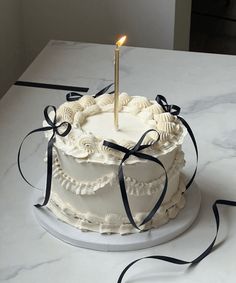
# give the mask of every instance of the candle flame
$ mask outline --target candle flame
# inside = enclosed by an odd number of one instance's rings
[[[117,46],[119,47],[123,45],[127,37],[126,35],[124,36],[122,36],[116,43]]]

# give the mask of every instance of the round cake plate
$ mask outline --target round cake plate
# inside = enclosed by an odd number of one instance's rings
[[[197,217],[200,208],[201,198],[201,193],[195,182],[193,183],[190,189],[185,194],[186,200],[186,204],[175,219],[171,220],[166,224],[156,229],[152,229],[148,231],[134,234],[123,235],[115,234],[105,235],[107,234],[101,234],[94,232],[83,232],[76,228],[57,219],[51,211],[45,207],[39,209],[33,206],[34,214],[42,227],[55,237],[65,242],[75,246],[102,251],[125,251],[142,249],[152,247],[164,243],[173,239],[188,229]],[[42,197],[37,194],[34,198],[34,203],[42,203]],[[39,182],[38,187],[42,187],[44,178]]]

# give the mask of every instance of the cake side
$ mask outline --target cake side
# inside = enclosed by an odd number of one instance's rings
[[[83,179],[73,178],[66,173],[60,163],[59,159],[55,159],[54,166],[52,190],[52,196],[49,207],[59,219],[67,218],[69,223],[83,230],[90,230],[102,233],[117,233],[124,234],[139,231],[130,225],[123,206],[117,175],[117,166],[107,166],[108,174],[102,175],[98,179],[91,176],[91,172],[96,171],[100,172],[101,164],[93,164],[93,170],[87,170],[87,174]],[[150,211],[161,194],[165,178],[162,168],[151,162],[137,164],[126,164],[124,167],[126,188],[132,213],[137,224],[140,224],[149,211]],[[180,147],[168,154],[170,159],[173,161],[167,171],[169,183],[167,192],[162,205],[153,221],[140,228],[144,229],[155,228],[165,223],[171,218],[175,217],[184,204],[184,200],[182,194],[185,188],[182,176],[180,179],[180,171],[184,164],[184,155]],[[88,164],[78,163],[77,170],[83,172]],[[145,176],[146,180],[141,176],[148,172],[149,177]]]
[[[124,208],[122,211],[122,215],[115,213],[110,212],[101,217],[97,215],[90,212],[84,213],[73,209],[72,205],[70,205],[62,199],[57,194],[53,194],[52,198],[48,204],[48,208],[52,211],[57,218],[83,231],[90,231],[108,234],[114,233],[118,233],[122,235],[133,233],[138,233],[139,231],[130,224],[128,219],[126,216],[122,216],[124,213]],[[160,208],[152,220],[140,227],[141,230],[148,230],[152,228],[157,228],[167,223],[169,220],[174,219],[185,205],[185,200],[183,193],[186,188],[183,175],[177,176],[173,179],[173,183],[178,185],[176,193],[174,194],[169,202],[165,204],[162,204]],[[133,213],[134,220],[137,224],[141,223],[147,214],[148,213],[141,211],[137,213]],[[147,202],[154,199],[156,194],[152,194],[154,195],[138,198],[142,203]],[[60,190],[60,185],[55,179],[53,183],[57,190]],[[114,195],[112,200],[115,201]],[[135,198],[134,200],[137,204]]]

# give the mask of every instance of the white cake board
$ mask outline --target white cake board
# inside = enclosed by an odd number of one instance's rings
[[[186,201],[186,205],[183,210],[181,210],[177,217],[166,224],[157,229],[153,229],[148,231],[139,233],[126,235],[112,234],[111,235],[101,234],[94,232],[83,232],[76,228],[57,219],[51,211],[45,207],[39,209],[33,206],[33,210],[37,220],[44,229],[57,238],[72,245],[95,250],[104,251],[125,251],[143,249],[158,245],[164,243],[173,239],[188,229],[192,224],[196,218],[200,209],[201,197],[200,191],[195,182],[193,183],[190,189],[185,193]],[[42,197],[36,196],[34,198],[34,203],[42,203]],[[43,179],[39,182],[38,187],[43,187],[45,179]]]

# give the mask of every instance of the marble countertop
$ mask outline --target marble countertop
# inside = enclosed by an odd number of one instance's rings
[[[0,101],[0,161],[0,282],[19,283],[36,283],[47,282],[68,283],[81,282],[85,283],[98,282],[106,283],[116,282],[120,273],[127,264],[140,257],[151,255],[166,255],[188,260],[194,259],[210,244],[215,232],[215,224],[211,206],[215,199],[236,199],[236,118],[236,57],[232,56],[127,47],[123,47],[121,59],[120,89],[132,95],[143,95],[153,99],[159,93],[167,97],[169,102],[180,105],[182,109],[182,116],[188,121],[195,133],[200,152],[199,165],[196,181],[202,192],[202,203],[199,216],[190,229],[177,238],[165,244],[147,249],[129,252],[101,252],[74,247],[57,240],[38,225],[32,213],[32,197],[33,191],[20,177],[16,163],[17,150],[22,139],[30,130],[41,126],[43,115],[42,111],[46,105],[51,104],[57,106],[65,100],[66,91],[60,91],[13,86]],[[22,76],[21,80],[91,87],[89,93],[93,93],[113,81],[113,46],[82,43],[51,41],[43,50]],[[216,249],[198,265],[190,269],[153,260],[146,260],[130,269],[123,282],[208,282],[234,282],[236,273],[235,268],[236,240],[236,208],[222,207],[220,211],[221,215],[221,227]],[[43,134],[38,134],[25,143],[22,158],[23,170],[31,182],[36,184],[45,171],[44,157],[46,146]],[[193,148],[189,140],[184,145],[187,162],[187,174],[191,173],[195,161]]]

